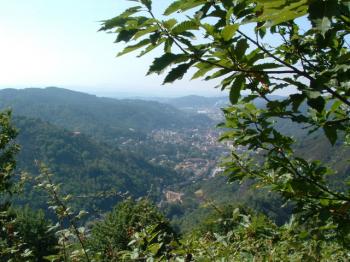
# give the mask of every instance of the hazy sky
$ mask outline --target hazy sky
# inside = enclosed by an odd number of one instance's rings
[[[194,94],[211,95],[224,95],[218,90],[213,88],[215,83],[207,83],[203,81],[192,81],[184,80],[171,85],[161,86],[163,76],[145,76],[148,66],[152,62],[154,55],[149,55],[141,59],[136,59],[134,53],[117,59],[115,55],[124,47],[113,43],[115,36],[104,32],[97,32],[100,26],[100,21],[115,16],[125,9],[131,3],[125,0],[32,0],[0,0],[0,33],[1,37],[0,46],[0,88],[14,87],[18,88],[56,86],[102,95],[171,96]],[[154,0],[156,9],[161,10],[171,2],[170,0]]]

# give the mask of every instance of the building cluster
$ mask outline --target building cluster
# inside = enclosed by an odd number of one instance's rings
[[[150,137],[157,142],[165,142],[163,143],[182,145],[195,147],[203,151],[208,151],[212,149],[223,148],[226,146],[218,141],[219,134],[217,130],[207,129],[199,130],[201,129],[186,129],[174,130],[160,129],[158,130],[153,130]]]
[[[178,192],[176,192],[168,190],[168,191],[163,192],[165,193],[165,198],[168,203],[174,203],[178,202],[182,203],[182,196],[185,194]]]
[[[211,161],[206,159],[198,158],[189,158],[191,159],[187,159],[180,163],[175,166],[175,170],[184,173],[191,173],[195,175],[196,176],[204,176],[208,174],[210,169],[215,165],[215,161]]]

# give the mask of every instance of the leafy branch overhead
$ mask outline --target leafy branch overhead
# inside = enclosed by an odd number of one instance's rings
[[[139,57],[157,48],[162,48],[163,54],[154,60],[147,74],[167,72],[164,83],[170,83],[183,77],[192,68],[196,70],[191,79],[215,80],[220,83],[216,86],[230,92],[229,97],[232,105],[224,110],[226,121],[222,126],[228,129],[222,138],[230,141],[234,148],[245,147],[245,154],[233,151],[229,159],[225,162],[226,172],[231,180],[253,179],[258,185],[280,193],[288,201],[292,201],[304,222],[312,218],[325,224],[334,224],[345,236],[350,232],[349,223],[350,195],[345,191],[346,185],[340,191],[330,188],[327,177],[332,171],[319,161],[310,161],[294,154],[294,138],[278,129],[278,121],[288,121],[296,123],[301,129],[305,129],[309,134],[321,130],[331,145],[349,143],[350,71],[350,1],[330,0],[175,0],[165,9],[162,18],[157,18],[154,14],[151,0],[135,0],[136,5],[114,18],[104,21],[101,30],[114,32],[117,36],[116,42],[124,41],[128,44],[120,55],[133,51],[140,50]],[[284,98],[272,99],[271,95],[277,92],[287,94]],[[260,108],[255,105],[260,102],[264,103]]]

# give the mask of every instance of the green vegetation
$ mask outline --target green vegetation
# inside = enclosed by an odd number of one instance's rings
[[[45,163],[55,174],[54,183],[62,183],[62,191],[75,195],[74,207],[84,208],[93,214],[97,215],[102,212],[106,212],[120,200],[122,195],[128,192],[130,196],[137,197],[148,195],[155,201],[159,199],[165,187],[178,181],[182,178],[172,170],[151,164],[141,157],[118,149],[118,147],[99,142],[84,134],[77,135],[70,131],[55,126],[41,120],[22,117],[15,117],[14,122],[19,131],[17,141],[21,146],[21,150],[18,156],[18,169],[29,172],[35,179],[39,172],[38,162]],[[45,194],[32,188],[36,181],[32,181],[26,185],[24,192],[18,201],[22,203],[29,204],[33,207],[47,209]]]
[[[169,236],[174,235],[168,221],[165,218],[157,209],[157,208],[144,199],[137,202],[129,199],[127,199],[116,206],[111,213],[107,214],[104,220],[96,223],[93,227],[91,233],[91,241],[89,244],[92,250],[97,253],[100,252],[103,259],[109,261],[119,257],[123,250],[129,250],[129,244],[134,234],[146,227],[153,226],[161,226],[165,233],[169,234]]]
[[[66,129],[84,133],[100,140],[102,139],[107,140],[110,144],[119,142],[122,137],[129,137],[144,139],[147,132],[157,128],[165,128],[169,129],[174,128],[206,126],[213,125],[207,117],[203,116],[200,118],[184,113],[168,105],[162,104],[156,102],[137,100],[120,100],[109,98],[100,98],[95,96],[54,87],[50,87],[45,89],[29,88],[24,90],[6,89],[0,91],[1,109],[6,109],[11,108],[15,115],[25,116],[32,118],[39,118],[45,121]]]
[[[21,240],[23,244],[21,247],[22,251],[26,249],[31,251],[30,256],[36,261],[43,261],[44,257],[57,253],[57,239],[53,230],[51,231],[47,230],[53,225],[45,218],[45,213],[41,210],[32,210],[27,206],[22,209],[16,209],[10,211],[10,215],[12,215],[14,219],[13,228],[13,232],[18,232],[18,236]]]
[[[299,226],[305,228],[304,236],[321,241],[331,241],[349,249],[350,231],[349,223],[350,217],[349,207],[350,199],[347,181],[336,188],[331,186],[328,177],[333,171],[326,164],[319,161],[301,157],[295,150],[295,141],[289,132],[283,132],[275,126],[276,119],[296,123],[299,128],[305,128],[309,134],[321,129],[332,146],[345,140],[343,147],[347,145],[349,126],[349,47],[348,43],[350,7],[349,1],[303,1],[299,0],[281,1],[242,0],[234,1],[175,1],[163,12],[167,20],[157,19],[153,12],[151,0],[139,0],[137,5],[127,10],[120,15],[104,22],[101,30],[110,30],[118,35],[116,41],[130,43],[119,55],[142,49],[141,56],[159,46],[165,47],[163,55],[155,59],[149,70],[149,74],[154,73],[159,74],[169,69],[163,83],[169,83],[182,78],[191,67],[197,69],[192,78],[202,78],[209,80],[220,78],[219,86],[222,90],[229,89],[231,106],[224,109],[226,121],[221,126],[229,130],[220,139],[232,142],[234,149],[224,163],[229,181],[252,181],[256,187],[268,189],[279,194],[285,201],[293,204],[294,217]],[[269,94],[288,88],[294,91],[287,97],[277,100],[270,100]],[[253,102],[258,99],[264,99],[266,106],[258,108]],[[189,15],[178,20],[177,13],[188,12]],[[249,96],[240,96],[243,90],[249,91]],[[317,260],[322,258],[318,254],[312,257]],[[270,44],[272,36],[275,42]]]
[[[24,107],[20,96],[11,102],[18,103],[14,109],[28,116],[38,117],[70,130],[66,131],[41,120],[18,118],[17,123],[23,135],[19,142],[24,145],[18,163],[35,175],[24,185],[24,191],[33,203],[38,195],[28,196],[33,186],[47,196],[48,209],[52,210],[57,225],[52,225],[41,215],[28,210],[12,212],[9,208],[15,200],[10,196],[19,190],[29,176],[22,174],[21,178],[13,179],[17,146],[14,144],[16,133],[10,121],[10,113],[1,113],[0,124],[0,192],[2,195],[0,226],[0,258],[13,261],[33,260],[49,260],[49,261],[346,261],[350,259],[350,193],[347,163],[349,137],[350,55],[348,42],[350,33],[350,2],[337,0],[176,0],[164,12],[165,20],[155,18],[151,0],[135,0],[136,5],[120,15],[104,22],[101,29],[117,33],[116,42],[131,42],[120,55],[142,48],[141,56],[162,45],[164,53],[153,61],[149,73],[161,73],[168,69],[164,84],[182,78],[191,67],[197,70],[192,78],[220,79],[219,88],[229,90],[230,105],[224,109],[225,123],[220,125],[224,131],[221,140],[228,141],[234,150],[222,162],[233,192],[227,194],[225,188],[217,188],[222,184],[220,176],[198,185],[188,186],[191,181],[176,186],[186,186],[189,194],[181,201],[161,207],[173,221],[180,233],[178,236],[170,223],[147,198],[136,201],[127,198],[101,219],[90,214],[90,219],[83,218],[94,210],[78,210],[90,202],[74,204],[69,191],[86,196],[108,189],[104,186],[111,184],[119,189],[131,189],[135,196],[145,195],[152,184],[156,191],[150,191],[148,198],[154,199],[152,192],[155,192],[158,197],[164,187],[182,178],[163,173],[166,169],[154,166],[132,154],[129,155],[111,144],[117,136],[127,136],[135,130],[139,132],[161,127],[152,120],[148,125],[141,121],[151,119],[151,111],[165,119],[166,128],[176,123],[186,125],[193,119],[191,116],[184,121],[168,112],[174,109],[154,103],[155,108],[164,110],[139,111],[144,108],[104,98],[98,102],[90,95],[80,101],[72,96],[68,99],[58,89],[47,90],[37,104]],[[271,100],[275,91],[291,90],[291,95]],[[98,197],[99,207],[103,206],[102,194]],[[332,177],[332,167],[341,173]],[[117,117],[112,113],[119,110],[124,113]],[[130,114],[130,121],[124,121],[123,116]],[[47,162],[53,173],[40,161]],[[127,111],[123,111],[119,106],[123,103]],[[105,203],[106,207],[115,203],[111,201]],[[240,201],[239,195],[244,196],[246,201]],[[42,101],[50,101],[50,107]],[[278,210],[282,204],[286,209]],[[247,97],[241,91],[248,91]]]

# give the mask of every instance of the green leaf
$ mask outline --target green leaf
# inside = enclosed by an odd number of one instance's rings
[[[325,101],[323,97],[321,96],[320,96],[316,98],[310,98],[307,100],[307,104],[311,107],[319,112],[322,112],[325,106]]]
[[[123,13],[118,16],[118,17],[122,18],[126,18],[138,12],[139,12],[142,7],[140,6],[137,6],[133,7],[126,9]]]
[[[133,37],[133,40],[136,40],[141,37],[149,33],[151,33],[158,30],[158,26],[154,25],[152,26],[150,26],[143,30],[138,31]]]
[[[320,31],[323,36],[325,36],[326,32],[331,28],[331,22],[329,18],[325,17],[321,18],[323,19],[319,19],[315,20],[316,28]]]
[[[329,29],[331,29],[331,21],[332,17],[338,14],[338,8],[337,1],[311,1],[309,8],[309,17],[314,27],[324,36]]]
[[[237,103],[239,99],[240,95],[240,91],[244,88],[245,82],[245,76],[243,75],[238,75],[235,79],[235,80],[232,86],[231,87],[229,96],[230,100],[230,101],[233,105]]]
[[[297,112],[301,104],[304,100],[305,99],[305,95],[303,94],[292,94],[291,96],[290,94],[290,99],[292,104],[292,108],[294,112]]]
[[[332,105],[330,109],[330,112],[335,112],[342,104],[342,102],[338,100],[335,100]]]
[[[196,79],[203,76],[207,73],[215,68],[216,67],[208,63],[200,63],[199,62],[200,66],[201,67],[197,66],[199,68],[197,72],[193,75],[191,79]]]
[[[328,139],[333,146],[336,142],[338,137],[337,134],[337,130],[334,126],[330,125],[328,125],[326,124],[323,128],[325,134]]]
[[[112,28],[117,27],[124,26],[126,22],[131,15],[136,13],[140,11],[141,7],[139,6],[134,6],[136,7],[132,7],[126,10],[121,14],[118,16],[114,17],[114,18],[103,21],[103,26],[98,30],[100,31],[112,29]]]
[[[237,58],[238,59],[242,58],[244,55],[249,46],[246,39],[240,39],[237,43],[236,48],[235,46],[234,52]]]
[[[185,21],[180,23],[173,28],[171,32],[174,34],[179,34],[185,32],[183,31],[192,30],[197,30],[199,27],[198,23],[197,23],[193,21]]]
[[[143,40],[138,43],[134,45],[127,46],[123,51],[117,54],[118,57],[133,51],[138,49],[150,43],[150,40],[149,39],[145,39]]]
[[[173,39],[169,38],[167,38],[164,45],[164,52],[167,53],[171,53],[172,46],[174,42]]]
[[[156,58],[155,58],[151,66],[150,67],[148,72],[147,75],[154,73],[160,74],[166,68],[174,63],[183,62],[189,59],[188,58],[187,56],[183,54],[178,54],[166,53],[161,56],[162,57]]]
[[[152,8],[152,1],[150,0],[140,0],[142,4],[144,4],[150,11]]]
[[[152,243],[154,244],[150,244],[148,247],[148,250],[154,255],[156,255],[162,246],[162,243]]]
[[[163,15],[167,15],[166,16],[171,14],[181,9],[181,6],[186,2],[183,0],[180,0],[172,2],[172,4],[167,7]]]
[[[225,26],[223,30],[221,31],[221,35],[224,41],[229,41],[234,35],[239,27],[238,23],[233,25],[229,25]]]
[[[222,76],[227,74],[232,73],[232,71],[228,69],[221,69],[217,71],[211,75],[206,77],[205,80],[209,80],[221,77]]]
[[[175,80],[179,80],[182,79],[185,74],[191,66],[193,63],[191,62],[189,63],[184,63],[179,65],[171,70],[166,77],[163,82],[163,84],[167,83],[171,83],[175,81]]]
[[[116,40],[114,41],[117,43],[122,41],[127,42],[129,42],[134,35],[139,31],[135,29],[131,29],[133,30],[121,30],[118,35]]]
[[[231,17],[233,14],[234,8],[231,6],[227,12],[226,15],[226,24],[229,25],[231,21]]]
[[[168,20],[162,22],[162,23],[165,28],[169,30],[175,26],[177,22],[177,20],[175,19],[170,19]]]
[[[306,94],[308,98],[313,99],[315,99],[321,96],[321,93],[319,91],[315,91],[311,90],[313,91],[305,91],[305,95]]]
[[[255,21],[256,22],[265,22],[264,27],[271,27],[275,25],[290,21],[303,16],[307,13],[308,7],[308,0],[294,0],[289,1],[281,0],[257,0],[258,4],[257,5],[256,10],[261,10],[260,14],[251,18],[249,21],[251,22]],[[318,2],[317,0],[313,2]]]
[[[155,44],[151,44],[146,47],[146,49],[141,52],[137,57],[141,57],[151,51],[159,46],[166,41],[165,40],[163,37],[162,39],[161,39]]]
[[[174,1],[172,4],[167,7],[164,13],[166,16],[178,11],[182,11],[183,12],[185,11],[201,5],[207,3],[207,0],[177,0],[179,1]]]
[[[274,63],[266,63],[262,64],[255,65],[250,69],[254,70],[256,70],[261,71],[259,70],[273,69],[280,68],[281,66],[281,65]]]

